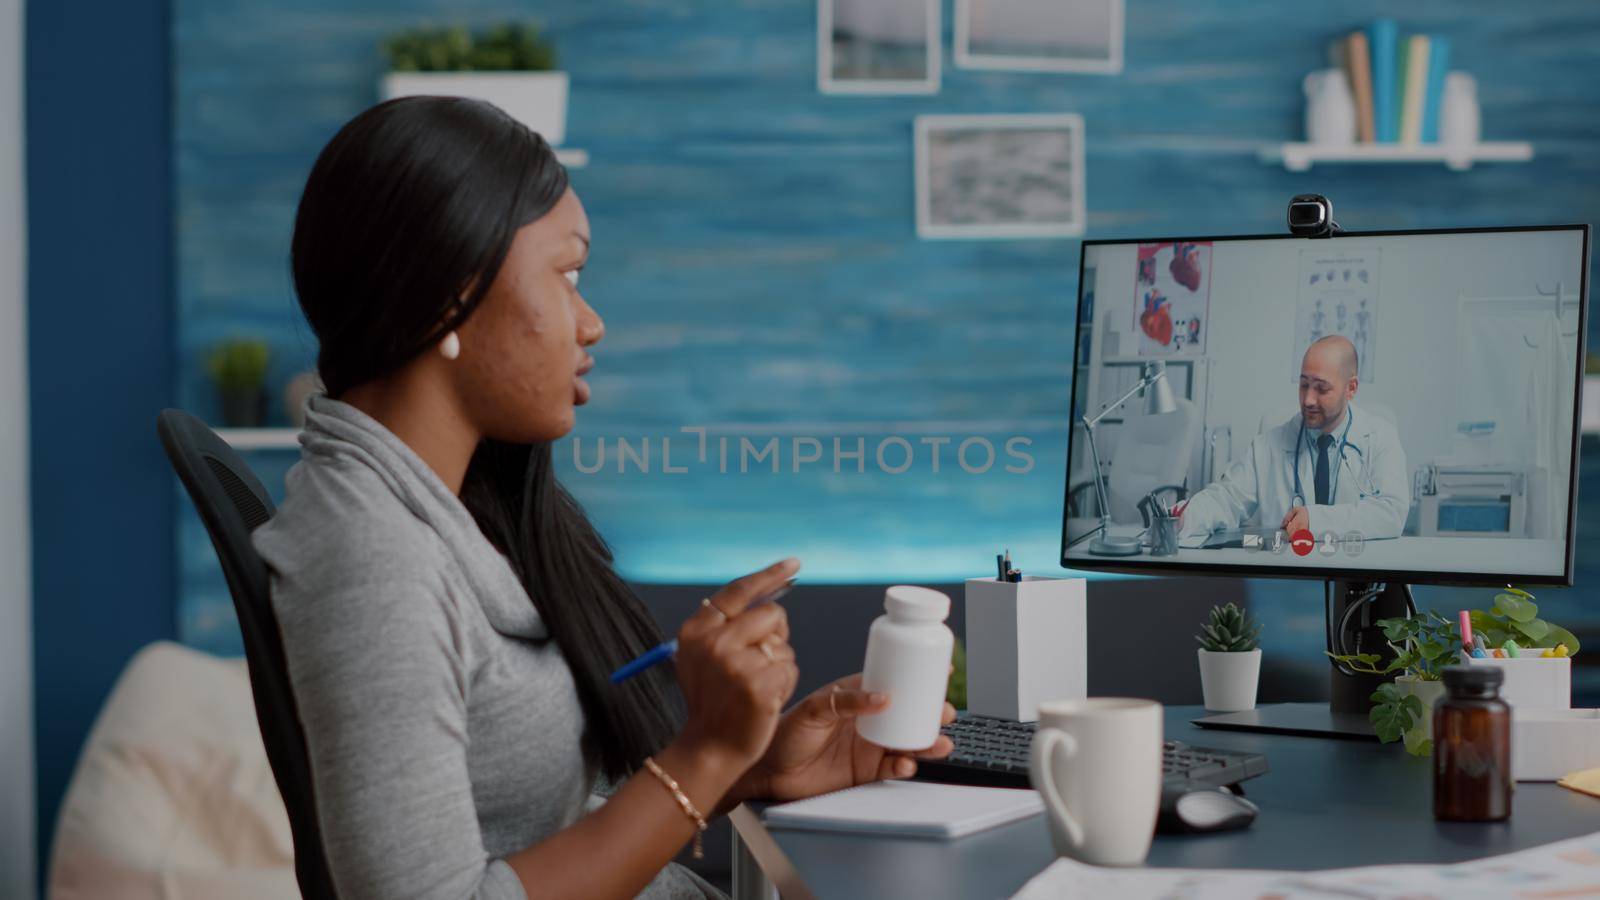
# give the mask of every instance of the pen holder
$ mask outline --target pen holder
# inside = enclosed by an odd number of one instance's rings
[[[1149,555],[1154,556],[1169,556],[1176,555],[1178,551],[1179,520],[1177,516],[1157,515],[1150,519],[1149,533]]]
[[[1081,578],[1058,579],[1026,576],[1019,582],[1003,582],[993,578],[968,579],[965,585],[968,711],[974,714],[1023,721],[1037,721],[1040,702],[1084,698],[1087,693],[1086,581]]]
[[[1495,666],[1503,671],[1504,677],[1499,696],[1512,707],[1513,711],[1537,709],[1569,709],[1571,705],[1571,657],[1550,658],[1531,656],[1504,658],[1463,656],[1463,663],[1474,666]]]

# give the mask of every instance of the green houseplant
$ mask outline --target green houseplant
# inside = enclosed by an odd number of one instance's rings
[[[477,34],[460,25],[443,27],[420,27],[396,33],[385,40],[382,47],[392,71],[405,72],[488,71],[550,71],[556,68],[557,56],[554,46],[536,23],[514,23],[499,24]]]
[[[946,700],[959,710],[965,710],[967,706],[967,659],[963,640],[957,637],[954,643],[952,662],[953,669],[947,687]]]
[[[259,427],[264,423],[266,404],[265,379],[270,358],[269,347],[265,341],[257,339],[236,338],[219,343],[211,352],[207,360],[207,369],[219,392],[223,424],[228,427]]]
[[[1203,623],[1196,639],[1200,644],[1198,655],[1204,701],[1207,710],[1223,712],[1254,709],[1260,668],[1259,635],[1263,627],[1243,609],[1230,602],[1211,609],[1208,622]]]
[[[1368,717],[1381,741],[1386,743],[1403,739],[1408,753],[1424,757],[1432,754],[1431,708],[1444,691],[1440,678],[1441,668],[1458,662],[1463,644],[1457,625],[1431,609],[1415,616],[1379,620],[1376,625],[1382,629],[1386,640],[1397,655],[1386,664],[1378,654],[1327,655],[1359,673],[1396,677],[1370,695],[1374,705]],[[1563,643],[1575,655],[1580,642],[1569,630],[1539,618],[1534,594],[1509,586],[1496,595],[1489,611],[1475,610],[1468,613],[1475,640],[1482,646],[1497,647],[1514,638],[1521,647],[1532,649],[1552,648]]]
[[[1404,739],[1408,752],[1418,756],[1431,754],[1431,708],[1444,692],[1439,670],[1458,661],[1462,641],[1453,624],[1436,612],[1430,610],[1414,616],[1384,619],[1376,622],[1396,656],[1385,664],[1381,655],[1375,653],[1328,655],[1353,671],[1370,675],[1394,676],[1394,681],[1380,686],[1371,696],[1374,705],[1368,716],[1380,740],[1386,743]]]
[[[1578,638],[1567,629],[1539,617],[1534,595],[1527,591],[1509,585],[1494,597],[1494,602],[1488,611],[1477,610],[1470,612],[1470,622],[1475,636],[1490,648],[1503,646],[1507,640],[1514,640],[1521,648],[1544,649],[1565,645],[1570,655],[1575,655],[1581,647]]]
[[[379,88],[383,99],[422,94],[466,97],[491,102],[556,146],[564,140],[569,79],[565,72],[557,71],[556,47],[537,23],[507,22],[474,32],[461,25],[419,27],[393,34],[380,45],[389,67]]]

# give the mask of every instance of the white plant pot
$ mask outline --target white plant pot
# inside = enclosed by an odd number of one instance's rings
[[[541,136],[553,147],[559,147],[564,142],[569,81],[567,72],[391,72],[384,76],[380,88],[383,100],[406,96],[423,95],[456,96],[482,100],[494,104]]]
[[[1446,695],[1447,691],[1442,681],[1419,680],[1413,676],[1403,675],[1395,678],[1394,683],[1398,692],[1404,695],[1416,695],[1425,707],[1420,725],[1415,726],[1410,730],[1414,732],[1420,731],[1422,739],[1431,740],[1433,735],[1433,712],[1435,704]]]
[[[1261,649],[1257,649],[1240,652],[1217,652],[1197,648],[1205,709],[1214,712],[1234,712],[1255,709],[1261,657]]]

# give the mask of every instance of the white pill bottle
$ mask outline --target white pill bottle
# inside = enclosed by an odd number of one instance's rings
[[[861,737],[887,749],[918,750],[930,747],[938,738],[954,643],[954,635],[944,623],[950,611],[950,598],[942,592],[922,587],[902,585],[887,588],[884,613],[870,627],[862,685],[864,691],[888,693],[891,705],[881,713],[858,716],[856,726]]]

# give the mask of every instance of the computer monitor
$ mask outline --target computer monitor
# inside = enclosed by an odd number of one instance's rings
[[[1589,227],[1574,226],[1347,233],[1315,238],[1288,235],[1085,241],[1082,246],[1061,560],[1063,567],[1147,574],[1219,574],[1323,579],[1335,584],[1334,595],[1370,593],[1369,584],[1572,584],[1581,384],[1584,369]]]

